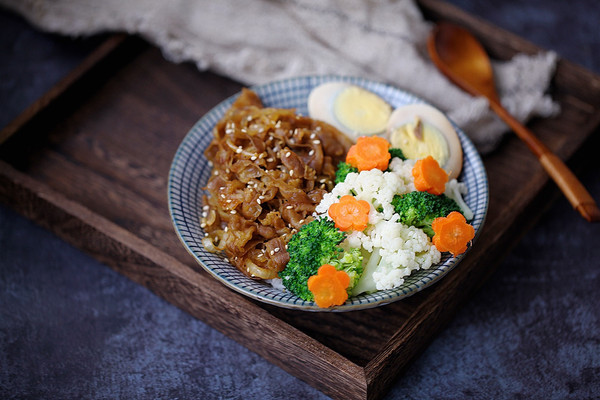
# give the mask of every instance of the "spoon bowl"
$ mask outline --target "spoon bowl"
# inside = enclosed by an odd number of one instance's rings
[[[465,29],[456,25],[444,23],[437,26],[433,33],[432,40],[428,41],[428,46],[435,46],[428,50],[434,62],[450,80],[473,96],[483,95],[498,100],[491,63],[482,45]]]
[[[467,30],[459,26],[448,23],[440,23],[435,27],[430,36],[427,43],[428,51],[433,62],[439,70],[455,84],[473,96],[482,96],[488,99],[490,108],[505,122],[536,156],[548,174],[553,179],[572,205],[588,222],[600,222],[600,210],[590,194],[563,161],[558,157],[528,129],[512,116],[502,105],[496,90],[493,71],[490,60],[485,50],[478,40]]]

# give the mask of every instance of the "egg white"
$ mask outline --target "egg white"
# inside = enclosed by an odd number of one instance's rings
[[[418,117],[424,124],[428,124],[439,132],[445,141],[447,146],[447,159],[439,164],[449,175],[449,179],[457,178],[462,170],[463,158],[463,152],[458,135],[451,123],[441,111],[431,106],[424,104],[412,104],[397,108],[390,117],[388,124],[387,133],[392,147],[397,147],[402,148],[402,144],[398,142],[397,135],[394,135],[394,131],[398,128],[407,124],[413,124]]]
[[[355,140],[360,136],[385,134],[386,124],[392,110],[391,106],[376,94],[360,87],[342,82],[329,82],[318,86],[311,91],[308,98],[309,117],[329,123]],[[355,101],[358,96],[359,101]]]

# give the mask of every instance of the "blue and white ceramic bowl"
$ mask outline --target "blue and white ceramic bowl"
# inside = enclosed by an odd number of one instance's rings
[[[318,308],[313,302],[305,301],[290,293],[280,291],[266,283],[253,280],[247,277],[226,261],[224,256],[206,251],[201,243],[204,233],[200,225],[203,190],[211,173],[211,167],[203,153],[212,139],[212,129],[235,99],[237,95],[220,103],[197,122],[184,139],[176,153],[170,170],[168,190],[169,210],[178,236],[186,248],[207,272],[232,289],[256,300],[286,308],[313,311],[351,311],[379,306],[400,300],[428,287],[440,279],[459,263],[466,253],[454,258],[444,253],[441,262],[427,270],[414,271],[399,288],[349,298],[344,305],[327,309]],[[416,96],[388,85],[360,78],[331,76],[308,76],[274,82],[252,88],[259,96],[266,107],[295,108],[298,113],[307,115],[307,98],[314,87],[329,81],[343,81],[363,87],[379,95],[394,107],[425,102]],[[472,143],[459,128],[455,126],[463,148],[464,156],[463,170],[458,180],[466,183],[468,190],[465,200],[474,213],[473,225],[477,236],[481,229],[487,212],[488,202],[488,185],[487,176],[481,159]]]

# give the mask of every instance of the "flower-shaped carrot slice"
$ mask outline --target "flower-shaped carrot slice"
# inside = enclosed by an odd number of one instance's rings
[[[425,191],[435,195],[441,195],[445,190],[445,186],[448,180],[448,175],[445,170],[440,167],[438,162],[431,156],[427,156],[426,158],[417,160],[412,170],[412,174],[414,179],[415,188],[419,191]]]
[[[378,136],[364,136],[357,139],[357,143],[352,146],[349,150],[346,157],[346,162],[355,167],[360,171],[369,170],[376,168],[383,171],[387,169],[391,156],[389,152],[390,144],[386,139]]]
[[[319,307],[324,308],[344,304],[348,297],[347,288],[350,283],[350,279],[348,275],[345,271],[338,271],[333,265],[325,264],[318,269],[317,275],[310,276],[307,283],[309,290],[313,293],[315,302]]]
[[[460,212],[453,211],[446,217],[440,217],[435,219],[432,224],[432,228],[435,234],[432,240],[437,249],[441,252],[449,252],[455,256],[466,251],[468,243],[474,238],[475,232],[474,228],[466,222],[465,218]]]
[[[342,231],[354,230],[361,231],[367,227],[368,223],[368,217],[370,209],[370,204],[364,200],[357,200],[352,196],[346,195],[341,197],[339,202],[331,205],[328,211],[329,215],[335,223],[335,226]]]

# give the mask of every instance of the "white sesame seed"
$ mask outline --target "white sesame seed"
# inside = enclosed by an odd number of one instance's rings
[[[310,156],[314,155],[315,151],[314,149],[311,149],[308,154]]]
[[[220,194],[221,198],[226,198],[225,194],[221,194],[221,196]]]
[[[321,143],[320,140],[316,139],[318,140],[313,140],[313,143],[316,144],[320,144]]]
[[[256,200],[259,205],[261,204],[261,200],[259,199]]]
[[[275,160],[271,157],[270,157],[265,161],[269,162],[273,162]]]
[[[291,152],[289,151],[285,153],[285,157],[289,157],[291,154]]]
[[[276,253],[280,251],[280,248],[278,247],[273,250],[275,254]]]
[[[299,221],[299,224],[303,224],[305,220],[303,219]]]
[[[224,229],[224,232],[227,232],[228,231],[228,227],[227,225]]]
[[[209,208],[209,205],[204,205],[203,208],[204,211],[209,210],[210,206]]]
[[[231,210],[230,213],[232,214],[236,214],[237,213],[236,210]]]
[[[272,249],[269,253],[271,256],[274,255],[274,251]]]
[[[236,153],[239,154],[243,151],[241,146],[240,146],[236,149]]]
[[[255,161],[257,158],[256,154],[255,156],[254,154],[251,158],[252,161]]]
[[[204,211],[202,214],[202,217],[205,218],[208,216],[208,212]]]
[[[293,176],[294,174],[294,170],[290,170],[289,173],[290,176]]]
[[[315,133],[311,133],[310,138],[310,139],[314,139],[316,136],[316,134]]]
[[[200,227],[201,225],[201,228],[205,228],[206,227],[206,223],[201,223]]]
[[[231,199],[227,199],[226,202],[226,203],[230,203],[233,201]]]

